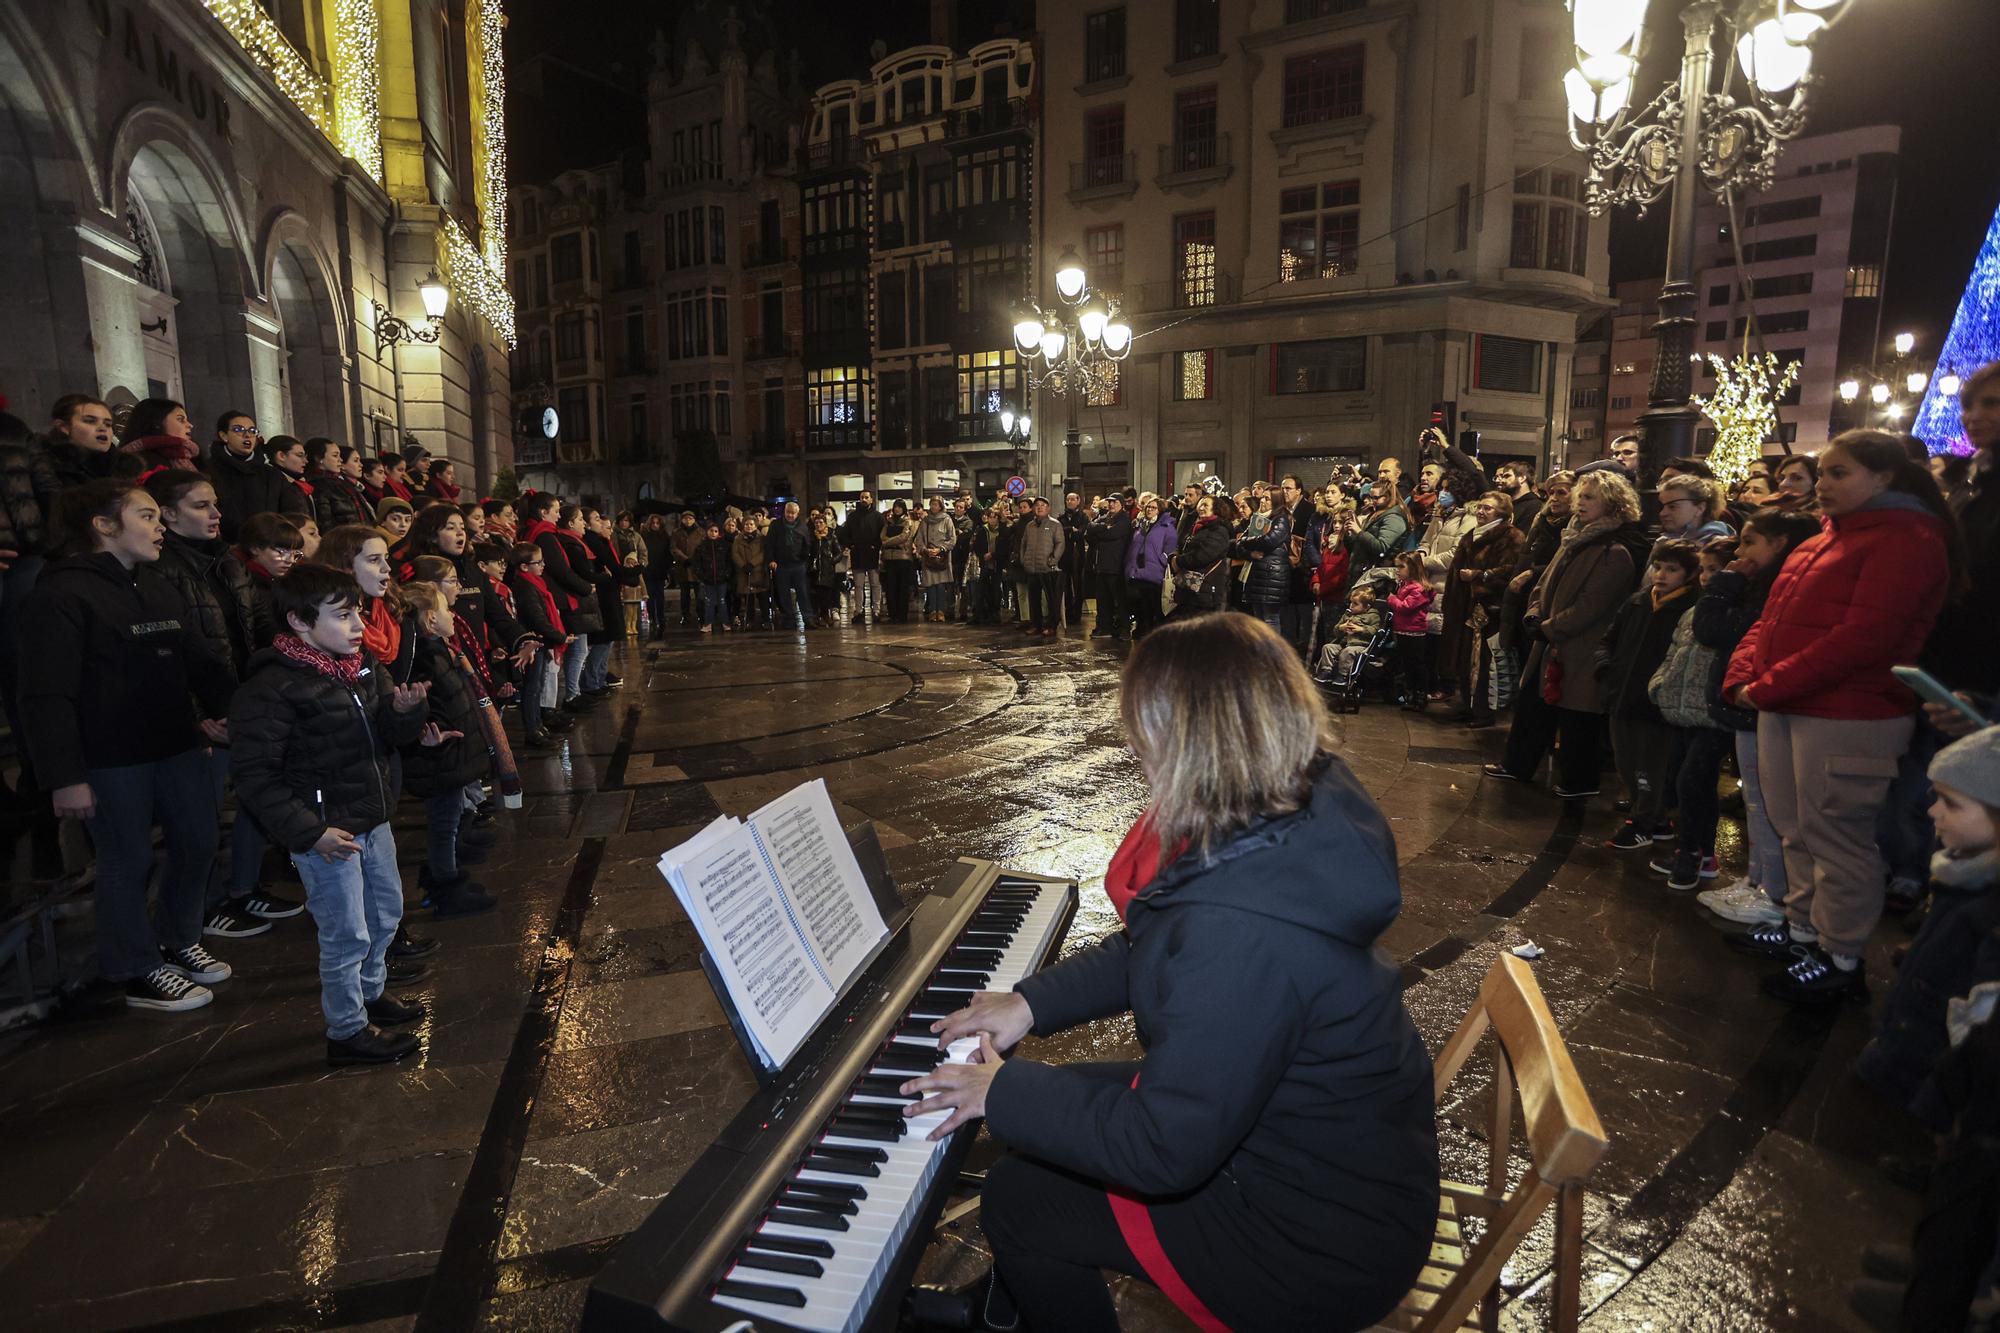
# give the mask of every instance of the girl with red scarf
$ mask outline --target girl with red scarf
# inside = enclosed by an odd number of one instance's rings
[[[550,748],[558,744],[550,731],[567,731],[575,719],[555,709],[544,714],[541,702],[549,672],[555,669],[570,640],[557,600],[543,578],[546,560],[540,548],[530,543],[518,543],[509,551],[507,582],[520,623],[534,634],[545,649],[527,665],[520,700],[525,744],[533,748]]]

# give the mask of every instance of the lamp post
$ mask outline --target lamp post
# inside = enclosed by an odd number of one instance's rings
[[[1843,405],[1854,409],[1865,395],[1872,409],[1879,412],[1884,425],[1891,429],[1903,429],[1904,418],[1915,408],[1929,382],[1929,373],[1917,365],[1914,355],[1917,340],[1911,332],[1898,332],[1891,342],[1892,354],[1867,367],[1848,373],[1838,385],[1838,395]],[[1940,390],[1954,395],[1959,388],[1958,377],[1948,374],[1940,379]],[[1868,408],[1861,408],[1861,419],[1865,419]]]
[[[1728,203],[1737,192],[1769,185],[1782,146],[1804,130],[1814,45],[1855,0],[1697,0],[1682,7],[1683,50],[1679,76],[1640,108],[1632,104],[1649,0],[1571,0],[1576,64],[1564,77],[1572,144],[1588,155],[1583,199],[1594,217],[1619,204],[1633,204],[1641,214],[1663,197],[1669,198],[1668,241],[1649,408],[1642,416],[1641,473],[1654,473],[1663,459],[1691,454],[1699,413],[1691,404],[1697,298],[1695,282],[1695,204],[1703,186]],[[1719,26],[1728,29],[1725,59],[1718,79],[1712,43]]]
[[[1115,384],[1116,366],[1128,356],[1134,335],[1118,295],[1092,290],[1086,269],[1073,247],[1065,247],[1052,272],[1058,303],[1047,309],[1031,300],[1021,302],[1014,311],[1013,329],[1016,346],[1027,374],[1026,393],[1045,386],[1064,397],[1066,410],[1065,474],[1078,474],[1078,404],[1093,390]],[[1021,419],[1025,439],[1026,417]]]
[[[392,346],[409,341],[433,344],[439,341],[450,296],[449,289],[433,267],[418,285],[420,297],[427,318],[425,323],[417,324],[399,317],[371,297],[370,304],[375,314],[372,330],[379,346]]]

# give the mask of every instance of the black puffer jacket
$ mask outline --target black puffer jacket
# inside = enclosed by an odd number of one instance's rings
[[[372,664],[365,666],[352,688],[269,647],[252,657],[249,679],[236,693],[229,710],[231,773],[238,799],[272,841],[293,853],[308,851],[330,825],[356,835],[387,822],[397,800],[390,761],[391,748],[419,739],[426,716],[424,707],[398,714],[386,672]]]
[[[1290,515],[1281,508],[1274,508],[1269,528],[1260,536],[1236,543],[1232,555],[1252,560],[1244,591],[1245,606],[1266,609],[1284,605],[1290,596],[1291,572],[1289,561]]]
[[[261,645],[255,642],[258,609],[250,575],[223,539],[195,540],[168,531],[156,570],[180,593],[189,610],[192,627],[206,638],[216,656],[230,665],[232,688],[239,681],[253,651]]]
[[[545,564],[543,578],[557,600],[569,633],[584,635],[602,632],[604,625],[596,594],[588,551],[576,533],[559,530],[544,522],[538,527],[532,541],[542,552]]]
[[[995,1138],[1057,1167],[1175,1206],[1151,1211],[1168,1257],[1201,1255],[1200,1270],[1239,1274],[1241,1280],[1195,1293],[1230,1328],[1359,1328],[1382,1316],[1408,1290],[1430,1248],[1439,1179],[1430,1060],[1405,1008],[1398,971],[1376,944],[1401,910],[1396,850],[1386,819],[1343,763],[1327,755],[1303,810],[1252,824],[1206,857],[1187,853],[1168,865],[1128,906],[1125,929],[1018,984],[1043,1035],[1130,1009],[1146,1056],[1136,1072],[1008,1059],[990,1085],[986,1125]]]
[[[454,613],[464,620],[482,645],[488,646],[493,654],[517,652],[523,642],[534,637],[509,611],[507,602],[494,587],[492,582],[480,568],[476,557],[469,546],[455,561],[462,590],[453,605]]]
[[[414,649],[414,679],[429,682],[428,718],[443,731],[462,733],[435,746],[424,746],[417,740],[398,746],[403,760],[403,783],[410,793],[422,799],[454,791],[486,776],[489,770],[489,758],[478,714],[478,687],[458,665],[445,642],[432,636],[421,636]]]
[[[688,564],[697,582],[706,585],[730,585],[734,576],[732,553],[733,538],[719,537],[712,540],[705,540],[694,552]]]
[[[238,459],[219,442],[212,444],[202,467],[217,494],[223,538],[234,543],[242,524],[256,513],[273,512],[300,517],[312,514],[311,499],[279,469],[252,455],[249,459]]]
[[[338,526],[359,524],[373,526],[375,522],[374,513],[359,485],[333,473],[309,470],[305,479],[312,487],[310,502],[317,522],[323,535]]]
[[[1716,651],[1710,684],[1711,702],[1708,714],[1720,725],[1739,731],[1756,731],[1757,711],[1735,707],[1722,701],[1721,686],[1733,650],[1759,618],[1775,578],[1776,569],[1753,577],[1725,569],[1713,573],[1690,614],[1694,617],[1692,629],[1696,643]]]
[[[0,547],[24,555],[42,551],[46,540],[45,517],[41,497],[59,489],[45,453],[22,445],[0,447]]]
[[[1665,721],[1649,693],[1649,681],[1664,660],[1681,618],[1693,608],[1693,590],[1682,587],[1658,608],[1652,604],[1650,588],[1642,587],[1622,607],[1598,650],[1596,671],[1606,711],[1615,716],[1659,723]]]
[[[1088,572],[1099,575],[1114,575],[1122,578],[1126,556],[1132,537],[1132,522],[1122,509],[1116,513],[1109,513],[1090,522],[1085,530],[1088,549]]]
[[[144,468],[143,461],[114,447],[107,451],[90,450],[62,438],[50,439],[39,448],[47,467],[35,469],[37,497],[45,516],[52,513],[55,495],[62,490],[82,485],[89,481],[112,477],[134,481]]]
[[[51,562],[20,609],[19,708],[36,777],[45,791],[86,781],[91,768],[121,767],[167,759],[205,743],[196,725],[195,697],[211,717],[227,711],[233,677],[227,662],[214,657],[206,639],[194,629],[181,596],[148,564],[126,570],[114,556],[101,553]]]
[[[1173,576],[1176,581],[1176,612],[1197,611],[1219,611],[1225,607],[1231,567],[1226,560],[1234,539],[1230,526],[1218,518],[1199,518],[1180,547],[1173,566]],[[1191,591],[1178,584],[1182,574],[1202,575],[1204,580],[1199,591]]]
[[[878,569],[881,559],[881,540],[884,521],[881,513],[872,506],[864,507],[857,504],[849,513],[841,525],[839,535],[852,557],[852,568],[856,572]]]

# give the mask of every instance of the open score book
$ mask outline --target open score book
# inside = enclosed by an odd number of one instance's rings
[[[691,919],[761,1059],[772,1069],[784,1066],[888,935],[887,927],[838,820],[823,780],[798,786],[742,820],[725,815],[659,858],[658,866]]]

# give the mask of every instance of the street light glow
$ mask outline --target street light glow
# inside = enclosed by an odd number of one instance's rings
[[[1766,19],[1740,38],[1738,44],[1738,58],[1747,76],[1760,91],[1769,94],[1784,92],[1794,87],[1810,71],[1812,51],[1804,42],[1826,24],[1814,14],[1792,13],[1780,18]]]
[[[1896,354],[1900,356],[1907,356],[1912,352],[1915,344],[1914,334],[1906,331],[1897,333],[1894,338],[1893,343]]]
[[[1946,373],[1937,380],[1937,387],[1940,393],[1947,397],[1957,397],[1962,386],[1961,378],[1956,373]]]
[[[1883,408],[1883,416],[1890,421],[1900,420],[1905,407],[1900,403],[1891,403]]]
[[[1083,263],[1072,247],[1065,247],[1057,262],[1054,279],[1058,293],[1065,301],[1075,302],[1084,291],[1086,279]]]
[[[1103,344],[1106,351],[1115,357],[1122,355],[1131,343],[1132,331],[1129,325],[1120,319],[1107,324],[1103,331]]]
[[[1887,404],[1892,393],[1887,383],[1877,382],[1870,388],[1870,395],[1873,402],[1878,405]]]
[[[1851,404],[1858,400],[1861,390],[1857,380],[1851,378],[1842,381],[1838,388],[1839,395],[1844,403]]]
[[[434,322],[443,320],[448,308],[450,290],[433,268],[419,285],[420,295],[427,316]]]
[[[1906,377],[1906,390],[1913,395],[1922,393],[1928,381],[1928,376],[1922,371],[1912,371]]]
[[[1644,24],[1648,0],[1573,0],[1573,34],[1576,48],[1588,57],[1630,53]]]
[[[1023,315],[1015,321],[1013,332],[1019,350],[1024,353],[1032,353],[1041,343],[1045,330],[1044,325],[1041,320],[1031,315]]]

